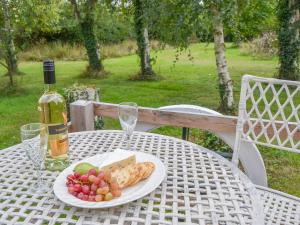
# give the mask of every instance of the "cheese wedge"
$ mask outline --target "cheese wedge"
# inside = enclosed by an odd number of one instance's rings
[[[118,170],[119,170],[127,166],[132,164],[136,164],[136,159],[135,155],[127,151],[121,150],[117,150],[114,152],[118,154],[114,154],[113,157],[110,157],[104,161],[100,167],[100,170],[108,172],[112,172]]]

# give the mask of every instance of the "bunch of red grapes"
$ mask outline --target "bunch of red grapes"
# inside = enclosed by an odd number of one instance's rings
[[[106,173],[102,171],[98,172],[94,169],[90,169],[87,174],[80,175],[82,174],[75,172],[67,176],[67,181],[66,183],[69,193],[78,198],[85,201],[99,202],[112,200],[112,199],[121,195],[121,190],[117,182],[111,177],[109,173]]]

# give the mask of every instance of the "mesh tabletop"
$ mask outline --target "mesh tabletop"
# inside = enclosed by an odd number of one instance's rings
[[[262,207],[260,203],[259,195],[254,186],[245,175],[233,167],[231,163],[214,153],[206,149],[191,143],[174,138],[155,134],[135,132],[131,142],[134,149],[155,155],[163,161],[167,171],[167,176],[160,186],[150,194],[141,199],[122,206],[108,209],[89,210],[69,206],[59,201],[52,192],[43,194],[32,194],[28,191],[28,187],[34,180],[34,171],[21,145],[17,145],[8,149],[0,151],[0,224],[113,224],[117,225],[130,224],[134,225],[157,224],[263,224]],[[122,133],[118,131],[96,131],[94,132],[83,132],[70,134],[70,161],[75,162],[94,155],[112,151],[123,146],[123,140]],[[43,177],[53,183],[59,172],[43,171]]]

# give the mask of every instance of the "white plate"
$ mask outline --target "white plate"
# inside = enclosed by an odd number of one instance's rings
[[[128,203],[136,200],[145,196],[150,193],[158,187],[164,179],[166,174],[165,167],[161,160],[154,156],[150,154],[142,153],[144,152],[130,151],[135,154],[137,162],[142,162],[149,161],[155,163],[155,169],[149,178],[136,184],[136,185],[124,189],[121,196],[110,201],[98,202],[90,202],[81,200],[68,193],[66,185],[66,179],[68,175],[73,173],[73,170],[76,165],[81,162],[87,162],[99,167],[104,160],[108,157],[111,157],[118,153],[111,152],[93,156],[94,157],[87,158],[70,166],[60,173],[56,179],[53,186],[54,192],[58,199],[70,205],[82,208],[105,208],[112,207]]]

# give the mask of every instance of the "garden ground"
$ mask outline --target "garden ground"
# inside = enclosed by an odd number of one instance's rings
[[[154,68],[157,73],[162,76],[163,80],[150,82],[140,81],[129,81],[130,77],[139,71],[137,55],[108,59],[104,61],[105,70],[110,72],[108,78],[101,80],[80,78],[79,74],[85,69],[87,62],[81,61],[56,61],[57,86],[59,90],[72,85],[73,83],[94,84],[100,89],[101,101],[115,103],[126,101],[132,101],[137,102],[139,106],[156,107],[175,104],[195,104],[217,110],[219,99],[213,45],[195,44],[190,48],[193,59],[191,60],[186,51],[175,64],[173,63],[176,52],[173,48],[157,52],[153,55],[156,61]],[[20,69],[25,75],[16,77],[18,87],[13,91],[6,88],[8,78],[2,75],[0,77],[0,149],[19,143],[19,127],[23,124],[38,121],[37,102],[43,90],[42,62],[20,62]],[[300,155],[273,150],[260,149],[267,167],[268,179],[270,187],[296,195],[300,197]],[[239,49],[228,47],[227,56],[230,72],[234,81],[234,90],[236,102],[238,103],[241,77],[246,73],[266,77],[272,77],[276,71],[277,59],[263,60],[255,59],[249,56],[241,55]],[[167,127],[156,131],[167,135],[180,136],[180,129]],[[105,127],[118,129],[119,125],[117,121],[107,120]],[[4,70],[0,70],[0,74],[4,74]]]

